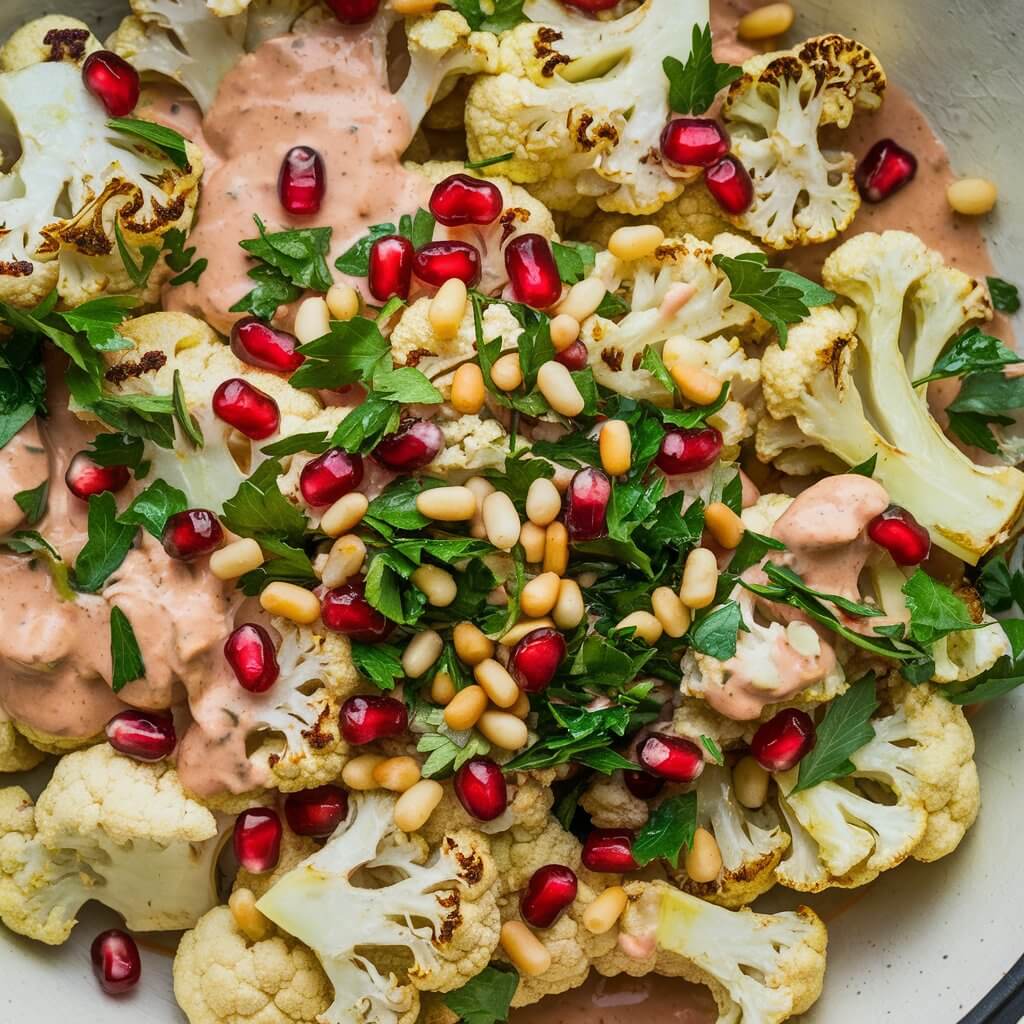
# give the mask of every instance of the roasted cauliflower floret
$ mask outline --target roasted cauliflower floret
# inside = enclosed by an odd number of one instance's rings
[[[58,14],[38,18],[23,25],[12,34],[0,50],[0,71],[10,72],[43,62],[67,62],[79,67],[89,54],[102,47],[86,23],[72,17]]]
[[[29,771],[39,765],[44,759],[44,753],[29,742],[15,727],[6,715],[0,710],[0,773],[9,773]]]

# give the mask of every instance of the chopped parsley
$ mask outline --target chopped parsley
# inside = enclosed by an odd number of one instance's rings
[[[712,51],[712,37],[710,25],[700,26],[695,24],[693,28],[690,54],[685,64],[670,55],[663,60],[663,70],[669,81],[669,106],[675,113],[700,115],[705,113],[714,102],[719,92],[741,77],[743,73],[743,68],[715,62]]]

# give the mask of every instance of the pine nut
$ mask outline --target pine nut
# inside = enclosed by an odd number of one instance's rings
[[[679,282],[671,286],[666,292],[658,308],[659,317],[664,320],[669,320],[675,317],[677,313],[695,297],[698,291],[695,285],[683,282]],[[670,365],[666,360],[666,366]]]
[[[968,216],[981,216],[992,211],[998,199],[998,188],[993,182],[981,178],[966,178],[953,183],[948,187],[947,194],[948,203],[954,212]]]
[[[299,306],[294,320],[293,331],[300,343],[304,344],[320,338],[330,333],[330,314],[326,301],[321,297],[314,296],[306,299]]]
[[[322,572],[321,579],[325,586],[332,588],[339,586],[358,573],[364,564],[366,555],[366,547],[362,539],[353,534],[346,534],[336,539],[332,546],[326,563]]]
[[[356,289],[349,285],[341,284],[331,285],[326,295],[325,299],[331,318],[338,321],[349,321],[359,314],[361,305],[360,295]]]
[[[548,525],[545,536],[545,546],[543,562],[543,572],[553,572],[560,577],[564,575],[568,567],[569,555],[569,548],[568,531],[564,524],[556,521]]]
[[[656,616],[646,611],[638,610],[628,615],[619,622],[616,627],[617,630],[631,628],[635,629],[635,638],[643,641],[649,645],[655,645],[661,637],[663,632],[662,624]]]
[[[552,318],[549,325],[549,329],[551,340],[556,352],[562,352],[573,344],[579,337],[581,329],[580,322],[567,313],[561,313]]]
[[[793,7],[788,3],[772,3],[750,12],[740,19],[737,30],[738,36],[741,40],[750,42],[774,38],[785,33],[791,28],[795,17]]]
[[[554,621],[549,616],[537,619],[525,619],[512,626],[499,640],[500,646],[508,648],[513,646],[525,636],[537,629],[555,627]]]
[[[591,277],[578,282],[571,287],[567,295],[557,307],[558,315],[569,316],[577,322],[581,323],[593,314],[601,304],[607,290],[603,281],[595,277]]]
[[[584,619],[585,607],[581,590],[577,582],[572,579],[561,579],[559,586],[559,591],[553,612],[554,622],[560,630],[572,630]]]
[[[711,883],[719,877],[722,869],[722,859],[720,849],[713,835],[706,829],[701,827],[696,830],[692,845],[685,858],[686,872],[692,881],[702,884]]]
[[[252,942],[260,942],[268,938],[273,932],[274,928],[271,922],[257,909],[255,895],[247,888],[235,889],[229,898],[228,905],[238,929]]]
[[[457,595],[457,585],[453,576],[445,570],[433,565],[422,565],[413,572],[410,579],[413,584],[426,595],[429,604],[434,607],[446,607],[452,603]]]
[[[786,627],[787,642],[797,653],[806,657],[818,657],[821,652],[821,639],[813,627],[808,623],[795,620],[788,623]]]
[[[408,833],[415,832],[425,824],[445,794],[441,784],[431,779],[421,779],[401,795],[396,802],[394,809],[394,820],[399,829]]]
[[[362,754],[347,761],[342,770],[342,780],[349,789],[359,791],[371,791],[380,787],[373,776],[375,769],[387,759],[382,756],[374,754]]]
[[[357,492],[351,492],[338,499],[324,514],[321,519],[320,530],[329,537],[337,537],[351,530],[358,525],[367,511],[369,502],[364,494]]]
[[[581,916],[581,920],[585,928],[593,934],[598,935],[605,934],[615,925],[624,912],[628,902],[627,894],[622,886],[609,886],[596,899],[585,908]]]
[[[463,731],[474,726],[488,706],[488,696],[482,687],[477,685],[470,685],[458,692],[445,708],[444,717],[446,725],[451,729],[457,731]]]
[[[717,586],[718,574],[717,560],[713,552],[705,548],[696,548],[687,555],[680,591],[680,597],[684,605],[693,610],[704,608],[711,604],[714,599]]]
[[[443,639],[436,630],[424,630],[413,637],[404,650],[402,657],[402,668],[407,678],[416,679],[423,675],[440,657],[443,649]]]
[[[618,259],[629,261],[642,259],[654,253],[664,240],[665,236],[663,230],[655,225],[624,226],[613,232],[608,241],[607,248]]]
[[[385,759],[373,769],[373,777],[379,786],[393,792],[404,792],[413,786],[421,778],[420,765],[412,756],[403,755]]]
[[[558,598],[561,582],[558,576],[552,572],[545,572],[529,581],[523,588],[520,595],[520,606],[523,613],[528,616],[536,618],[548,615],[553,609]]]
[[[477,509],[477,499],[472,490],[464,486],[444,486],[423,491],[417,495],[416,502],[417,510],[426,517],[443,522],[457,522],[471,519]]]
[[[278,615],[301,625],[309,625],[316,621],[320,614],[320,603],[315,594],[297,585],[280,581],[276,581],[269,584],[261,593],[259,598],[261,607],[271,615]]]
[[[701,405],[709,405],[717,399],[721,391],[722,383],[719,379],[702,368],[682,362],[676,362],[670,370],[670,374],[683,397],[694,404]]]
[[[629,427],[624,421],[612,419],[607,421],[602,425],[599,436],[599,448],[602,465],[606,473],[612,476],[624,475],[631,468],[632,443]]]
[[[751,756],[745,756],[734,766],[732,774],[734,792],[737,800],[742,806],[751,809],[758,809],[763,806],[767,798],[770,779],[769,773]]]
[[[716,502],[709,505],[705,512],[705,525],[718,544],[729,550],[735,549],[742,539],[745,528],[741,518],[730,508],[722,502]]]
[[[527,521],[523,524],[520,535],[520,543],[523,548],[527,564],[535,564],[541,562],[544,556],[546,534],[544,529],[531,521]]]
[[[525,720],[530,713],[531,709],[529,698],[525,691],[521,691],[516,701],[508,710],[509,713],[516,716],[517,718]]]
[[[517,751],[528,743],[528,730],[526,724],[518,717],[508,711],[486,710],[477,722],[477,727],[483,736],[496,746],[504,750]]]
[[[428,312],[428,318],[435,334],[442,340],[451,340],[457,335],[466,311],[468,292],[465,284],[460,278],[450,278],[441,285],[430,304]]]
[[[495,386],[501,390],[506,392],[514,390],[522,384],[523,379],[518,352],[512,352],[499,357],[491,367],[491,378]]]
[[[451,676],[446,672],[440,671],[435,674],[431,684],[430,696],[433,703],[443,707],[448,705],[455,697],[457,690]]]
[[[391,0],[391,8],[395,13],[408,16],[415,16],[427,14],[433,11],[436,5],[437,0]]]
[[[235,579],[261,566],[265,559],[259,544],[251,538],[245,538],[232,543],[212,553],[209,559],[209,567],[214,576],[221,580]]]
[[[651,600],[653,610],[667,635],[673,638],[678,638],[684,635],[689,628],[691,616],[689,611],[674,590],[665,586],[657,588],[653,593]]]
[[[540,367],[537,377],[537,386],[553,410],[561,415],[571,418],[582,412],[585,402],[568,368],[551,359]]]
[[[491,701],[500,708],[505,709],[514,705],[519,695],[519,689],[513,678],[501,664],[493,659],[486,659],[474,668],[474,677],[476,681],[484,690]]]
[[[453,633],[453,640],[456,653],[462,662],[471,667],[475,666],[485,659],[493,656],[495,646],[494,641],[489,638],[473,623],[467,621],[458,623],[455,627]]]
[[[460,413],[475,415],[483,408],[486,398],[486,389],[482,371],[476,363],[466,363],[459,367],[453,374],[450,398],[452,406]],[[459,279],[450,279],[451,282]]]
[[[495,487],[485,478],[475,476],[468,479],[464,485],[474,494],[477,504],[476,510],[470,521],[470,535],[477,539],[484,539],[486,535],[482,513],[482,507],[486,497],[495,491]]]
[[[520,921],[509,921],[501,926],[500,941],[502,948],[519,972],[529,978],[544,974],[551,966],[552,958],[548,950],[526,925]]]
[[[562,501],[561,494],[549,478],[540,477],[533,481],[528,489],[525,506],[527,515],[530,521],[540,527],[545,527],[556,519],[561,509]]]
[[[518,513],[512,500],[505,492],[496,491],[483,499],[482,514],[487,538],[492,545],[500,550],[509,551],[518,543],[521,529],[521,524]]]

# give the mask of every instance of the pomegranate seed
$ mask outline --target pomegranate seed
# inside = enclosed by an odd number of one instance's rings
[[[246,623],[236,628],[229,636],[224,646],[224,654],[238,681],[245,690],[254,693],[262,693],[269,689],[278,679],[280,671],[273,642],[266,628],[254,623]]]
[[[299,216],[315,214],[319,212],[326,188],[326,174],[323,159],[315,149],[307,146],[296,146],[289,150],[282,161],[278,182],[278,193],[282,205],[288,213]]]
[[[360,580],[346,583],[325,593],[321,605],[321,618],[327,628],[345,635],[356,642],[369,643],[381,642],[390,634],[394,624],[379,611],[371,606],[364,596],[364,583]]]
[[[304,358],[297,351],[299,343],[294,335],[273,327],[254,317],[246,317],[233,324],[231,332],[231,347],[234,354],[243,362],[267,370],[283,373],[292,373],[302,365]]]
[[[604,873],[621,873],[634,870],[638,867],[632,855],[632,848],[635,837],[633,831],[625,829],[594,829],[589,833],[584,842],[581,858],[584,866],[593,871]]]
[[[729,153],[730,140],[723,127],[715,119],[705,118],[684,117],[671,120],[661,134],[661,148],[664,155],[670,162],[683,167],[710,167]]]
[[[445,448],[445,440],[441,428],[433,421],[417,419],[406,419],[401,423],[398,431],[383,438],[372,452],[375,460],[393,471],[409,473],[422,468],[431,462]]]
[[[273,870],[278,865],[283,829],[281,821],[275,809],[265,807],[244,810],[236,820],[233,836],[233,846],[236,859],[242,868],[253,874],[262,874]]]
[[[594,468],[584,468],[573,476],[568,489],[565,519],[571,541],[588,541],[604,536],[607,531],[606,521],[607,509],[611,494],[611,485],[606,473]]]
[[[498,817],[506,810],[508,802],[507,787],[501,768],[490,758],[479,756],[469,760],[459,769],[454,778],[454,786],[455,794],[466,811],[477,820],[490,821]]]
[[[341,734],[349,745],[364,745],[379,739],[399,735],[405,732],[408,724],[408,713],[404,703],[394,698],[374,695],[359,695],[348,698],[343,704],[340,713]]]
[[[569,346],[556,354],[555,360],[564,365],[571,371],[578,371],[586,368],[588,361],[588,352],[584,343],[578,339]]]
[[[362,481],[364,473],[363,458],[358,454],[352,454],[340,448],[332,448],[306,463],[301,472],[299,484],[302,497],[310,506],[319,507],[331,505],[341,497],[355,490]]]
[[[115,750],[140,762],[158,762],[173,752],[177,741],[173,719],[169,714],[132,710],[126,710],[116,715],[107,723],[105,731],[108,742]]]
[[[669,475],[694,473],[708,468],[717,460],[723,447],[723,439],[721,433],[712,427],[680,428],[667,432],[663,439],[655,460],[658,467],[665,473]]]
[[[808,714],[794,707],[779,712],[770,720],[759,727],[752,738],[750,749],[752,755],[763,768],[770,772],[779,772],[791,769],[814,747],[816,739],[814,722]]]
[[[857,185],[864,199],[872,203],[878,203],[890,197],[913,180],[917,172],[918,164],[916,157],[891,139],[883,139],[875,144],[857,167],[855,177]]]
[[[84,501],[93,495],[105,492],[117,492],[124,488],[130,480],[130,472],[127,466],[101,466],[94,462],[87,452],[79,452],[71,459],[65,474],[65,481],[68,488],[74,496]]]
[[[463,174],[453,174],[436,185],[431,195],[429,206],[431,212],[437,221],[446,226],[473,224],[485,225],[493,223],[500,215],[504,205],[501,191],[495,184]]]
[[[380,0],[326,0],[327,5],[341,22],[352,25],[364,23],[371,20],[376,14],[379,8]]]
[[[886,510],[876,517],[868,524],[867,533],[871,540],[888,551],[897,565],[908,566],[918,565],[929,556],[931,549],[931,540],[929,532],[923,527],[907,509],[891,504]]]
[[[140,77],[135,68],[120,56],[110,51],[102,50],[90,54],[83,63],[82,74],[85,88],[101,102],[108,114],[113,117],[125,117],[135,109],[140,95]]]
[[[665,785],[665,779],[640,770],[629,770],[623,772],[623,781],[631,794],[639,799],[650,799],[658,795]]]
[[[470,288],[480,281],[481,272],[479,252],[475,246],[461,241],[436,241],[424,245],[415,253],[413,261],[413,271],[419,279],[432,286],[439,287],[451,278],[460,279]]]
[[[525,922],[535,928],[549,928],[575,900],[578,888],[578,881],[575,872],[567,866],[559,864],[547,864],[534,872],[520,898],[520,913]]]
[[[746,169],[738,159],[730,155],[725,157],[706,171],[705,180],[708,189],[724,211],[732,216],[738,216],[746,212],[753,203],[754,195],[753,183]]]
[[[564,638],[558,631],[552,628],[539,628],[528,633],[515,645],[510,656],[509,667],[511,673],[522,689],[528,692],[541,692],[547,687],[566,655],[567,650]]]
[[[672,782],[681,783],[689,783],[696,779],[703,771],[704,761],[701,749],[693,742],[684,738],[659,734],[652,734],[643,741],[638,750],[638,758],[642,765],[651,773]]]
[[[277,403],[273,398],[240,378],[232,378],[223,382],[214,392],[212,406],[214,414],[249,438],[255,440],[265,439],[277,431],[280,423],[280,415]]]
[[[407,298],[410,290],[414,256],[414,249],[411,241],[403,236],[391,235],[376,240],[371,247],[369,259],[368,286],[371,293],[377,300],[384,302],[396,295],[403,299]]]
[[[129,991],[139,982],[141,975],[141,957],[136,943],[132,936],[118,929],[111,929],[100,934],[95,938],[91,946],[91,960],[94,973],[103,991],[109,995],[119,995]]]
[[[344,789],[333,785],[325,785],[312,789],[289,794],[285,801],[284,808],[285,816],[291,830],[298,835],[320,838],[325,838],[331,835],[348,814],[348,795]]]
[[[168,555],[178,560],[189,561],[209,553],[219,546],[223,539],[223,529],[217,517],[210,511],[203,509],[189,509],[171,516],[167,520],[162,536],[162,544]]]
[[[561,296],[562,284],[550,245],[544,237],[538,234],[528,233],[512,238],[505,250],[505,264],[515,298],[520,302],[539,309],[544,309],[554,304]]]

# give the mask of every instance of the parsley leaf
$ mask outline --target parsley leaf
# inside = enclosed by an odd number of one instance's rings
[[[444,995],[444,1003],[466,1024],[496,1024],[507,1020],[511,1001],[519,984],[519,974],[489,966],[472,978],[461,988]]]
[[[714,762],[719,765],[724,765],[724,756],[719,746],[713,737],[701,733],[700,739],[702,744]]]
[[[147,285],[149,278],[161,255],[160,250],[151,246],[142,246],[139,251],[140,260],[137,264],[124,237],[120,222],[119,216],[115,216],[114,223],[115,240],[122,263],[128,275],[134,286],[141,289]]]
[[[369,256],[373,243],[380,238],[396,234],[396,226],[392,223],[384,223],[370,226],[367,233],[359,239],[342,254],[335,262],[335,267],[343,273],[357,277],[366,277],[369,270]]]
[[[166,264],[178,274],[170,280],[170,285],[177,286],[187,283],[196,283],[209,264],[205,257],[195,261],[196,246],[185,248],[187,237],[186,233],[180,229],[174,228],[167,232],[163,240]]]
[[[112,665],[112,674],[111,687],[114,693],[120,692],[128,683],[144,677],[145,667],[137,640],[130,622],[124,612],[116,605],[111,607],[110,618],[110,645]]]
[[[279,307],[295,301],[301,296],[303,289],[294,285],[277,269],[269,265],[261,264],[248,270],[247,276],[255,282],[255,287],[230,308],[230,312],[248,312],[263,320],[270,320],[276,313]]]
[[[589,244],[572,242],[564,243],[552,242],[552,249],[555,261],[561,280],[568,285],[573,285],[583,280],[588,275],[595,265],[596,249]]]
[[[1019,355],[1006,347],[999,339],[982,333],[979,328],[973,327],[954,341],[936,363],[930,374],[913,382],[915,388],[937,380],[992,370],[1024,361]]]
[[[270,459],[260,465],[254,473],[241,484],[233,497],[224,502],[222,519],[225,525],[234,532],[245,537],[256,537],[262,541],[262,535],[287,539],[301,540],[306,527],[306,520],[302,512],[288,501],[281,492],[276,482],[283,469],[277,460]]]
[[[119,524],[144,527],[157,540],[161,540],[168,518],[188,508],[188,499],[184,493],[161,479],[157,479],[143,490],[117,518]]]
[[[259,543],[267,560],[259,567],[244,574],[237,582],[238,588],[248,596],[257,596],[270,582],[283,581],[309,588],[317,586],[319,582],[309,558],[304,549],[296,547],[276,538],[264,535],[259,537]]]
[[[356,317],[348,321],[332,321],[329,334],[300,346],[298,351],[306,360],[288,380],[295,388],[340,388],[356,382],[370,382],[378,368],[386,368],[390,357],[390,345],[374,321],[361,317]]]
[[[555,441],[535,441],[529,450],[534,459],[539,457],[555,464],[575,468],[599,465],[600,459],[598,443],[582,434],[571,432]]]
[[[443,402],[443,395],[420,370],[410,367],[402,367],[398,369],[387,369],[378,364],[372,376],[372,388],[374,395],[395,402],[405,404],[438,404]]]
[[[948,587],[938,582],[922,570],[917,569],[902,589],[911,617],[909,632],[911,639],[926,648],[954,632],[977,629],[979,625],[974,622],[965,603]]]
[[[486,12],[480,0],[453,0],[451,6],[464,17],[473,31],[482,31],[500,34],[529,19],[524,12],[524,0],[494,0]],[[476,166],[487,166],[486,161]]]
[[[612,753],[606,749],[628,732],[631,721],[631,712],[628,707],[617,705],[597,710],[545,703],[538,730],[544,734],[534,745],[519,754],[505,765],[506,770],[524,771],[548,767],[572,761],[581,761],[595,750]],[[592,759],[584,762],[598,770],[610,772],[623,767],[620,756],[613,764],[611,759]],[[633,763],[626,762],[626,767],[635,767]]]
[[[397,680],[405,677],[401,659],[401,653],[396,646],[388,644],[370,644],[351,642],[351,658],[357,669],[380,689],[387,691],[394,689]]]
[[[262,453],[276,458],[301,453],[321,454],[331,446],[326,433],[322,430],[291,435],[261,448]]]
[[[46,512],[49,488],[49,480],[45,480],[35,488],[14,493],[14,500],[23,513],[26,521],[30,525],[34,525],[42,519]]]
[[[146,120],[126,117],[108,118],[107,127],[116,131],[139,138],[165,153],[179,168],[188,169],[190,165],[187,156],[186,141],[181,134],[165,126]]]
[[[878,453],[876,452],[863,462],[850,468],[847,472],[850,474],[861,475],[869,478],[873,477],[877,465]]]
[[[392,482],[376,497],[370,503],[362,522],[390,538],[393,534],[393,530],[412,531],[421,529],[433,522],[418,511],[416,505],[416,498],[422,490],[442,486],[442,481],[424,477],[422,478],[408,478]]]
[[[105,467],[122,465],[131,468],[138,479],[143,475],[144,443],[143,438],[125,433],[101,433],[92,440],[88,455],[97,464]]]
[[[674,868],[678,868],[680,852],[689,850],[692,845],[697,823],[697,793],[690,792],[669,798],[653,810],[647,822],[637,835],[632,848],[632,855],[637,864],[642,867],[659,858],[667,860]]]
[[[960,392],[947,408],[950,430],[965,443],[976,446],[991,454],[998,454],[999,447],[989,427],[992,422],[1007,426],[1012,424],[1011,416],[1024,405],[1024,378],[1007,378],[1000,372],[984,372],[971,375],[965,379]]]
[[[34,415],[47,413],[46,388],[46,375],[42,360],[42,349],[39,338],[34,331],[17,330],[4,342],[0,359],[0,449],[6,446]],[[0,303],[0,316],[4,311],[4,306]]]
[[[115,328],[123,322],[132,310],[140,304],[138,299],[132,296],[124,295],[105,297],[89,301],[69,311],[58,314],[73,331],[84,333],[90,346],[96,351],[116,351],[133,348],[133,343],[118,333]]]
[[[83,592],[94,593],[99,591],[113,572],[120,567],[132,545],[137,532],[137,527],[119,522],[114,495],[108,491],[89,497],[87,523],[89,537],[77,557],[74,569],[75,588]]]
[[[383,437],[396,431],[400,424],[400,407],[397,403],[386,401],[371,393],[362,403],[351,411],[339,425],[331,439],[331,444],[352,453],[365,454],[373,450]]]
[[[1024,684],[1024,621],[1014,619],[1002,621],[1001,625],[1010,642],[1011,654],[1003,657],[988,671],[960,686],[944,688],[942,692],[951,703],[962,705],[980,703],[1002,696]]]
[[[740,607],[736,601],[729,600],[703,616],[696,622],[690,632],[690,643],[694,650],[715,658],[721,662],[735,656],[739,631],[745,628]]]
[[[514,152],[509,152],[492,157],[483,159],[477,161],[464,161],[464,168],[468,170],[479,170],[512,160],[514,157]]]
[[[189,411],[180,371],[176,368],[173,374],[172,401],[175,419],[182,428],[183,432],[196,449],[202,449],[204,445],[204,437],[200,426],[197,420]]]
[[[669,81],[669,106],[676,113],[701,115],[707,111],[720,91],[742,76],[743,68],[715,62],[712,52],[712,37],[710,25],[700,26],[695,24],[693,28],[691,50],[685,65],[675,57],[667,56],[663,61],[663,69]]]
[[[432,240],[436,221],[432,214],[427,210],[419,208],[414,215],[402,215],[399,222],[398,233],[411,241],[417,250]]]
[[[1019,288],[1011,283],[997,277],[988,277],[987,280],[994,308],[1000,312],[1013,314],[1019,311],[1021,304]]]

